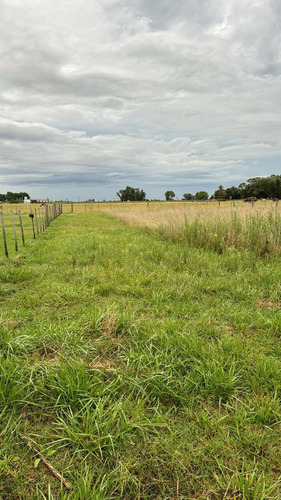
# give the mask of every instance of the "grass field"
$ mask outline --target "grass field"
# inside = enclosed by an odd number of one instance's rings
[[[139,208],[138,223],[129,216],[129,204],[119,209],[120,205],[91,204],[74,213],[65,213],[35,240],[29,238],[25,248],[9,259],[0,256],[1,323],[0,394],[1,440],[0,473],[0,499],[91,499],[100,500],[123,499],[208,499],[277,500],[281,498],[280,401],[281,371],[280,361],[281,305],[280,283],[281,277],[278,207],[260,208],[269,230],[273,228],[274,245],[257,256],[257,246],[247,248],[242,230],[239,245],[225,244],[222,249],[202,240],[197,246],[186,229],[199,218],[163,217],[164,206],[154,210],[161,212],[161,224],[147,222],[147,213],[153,211],[153,206]],[[72,485],[70,493],[64,489],[20,438],[18,431],[27,436]],[[260,224],[253,225],[249,217],[243,216],[245,230],[258,234]],[[207,215],[206,223],[212,231],[212,223]],[[275,225],[270,226],[270,217],[276,217]],[[168,206],[185,211],[189,207]],[[129,224],[119,219],[124,216]]]

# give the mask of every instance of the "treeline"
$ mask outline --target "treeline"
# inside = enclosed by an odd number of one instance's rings
[[[272,175],[268,177],[257,177],[248,179],[246,183],[241,183],[238,187],[234,186],[225,189],[221,184],[211,197],[207,191],[199,191],[194,194],[186,193],[182,195],[182,200],[197,201],[204,201],[209,199],[230,200],[251,198],[264,199],[281,199],[281,175]],[[142,201],[146,200],[146,193],[141,189],[128,186],[126,188],[117,192],[117,195],[121,201]],[[173,190],[169,190],[164,193],[166,201],[172,201],[177,197]]]
[[[25,197],[26,197],[30,200],[30,196],[25,192],[16,193],[8,191],[6,194],[0,194],[0,202],[17,203],[23,202]]]
[[[214,194],[214,198],[223,200],[234,199],[242,199],[252,197],[259,199],[281,199],[281,175],[272,175],[268,177],[257,177],[249,179],[246,183],[242,183],[237,187],[233,186],[229,188],[224,189],[223,186],[219,186],[218,190],[216,190]]]

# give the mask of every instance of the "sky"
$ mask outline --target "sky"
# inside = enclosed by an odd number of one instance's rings
[[[276,0],[19,0],[0,0],[0,191],[26,191],[33,197],[47,197],[51,199],[88,200],[116,200],[116,192],[128,185],[145,190],[149,199],[163,199],[166,190],[173,190],[179,200],[183,194],[205,189],[211,195],[220,184],[226,187],[239,184],[252,177],[281,174],[281,2]]]

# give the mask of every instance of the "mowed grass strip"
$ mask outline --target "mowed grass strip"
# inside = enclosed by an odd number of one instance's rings
[[[273,257],[254,258],[253,253],[230,248],[221,254],[161,239],[156,234],[126,225],[103,214],[68,214],[60,217],[34,242],[29,243],[18,257],[0,263],[1,308],[0,409],[1,425],[0,498],[5,499],[155,499],[279,499],[281,495],[280,470],[280,381],[280,260]],[[67,493],[21,440],[18,431],[26,435],[74,487]]]

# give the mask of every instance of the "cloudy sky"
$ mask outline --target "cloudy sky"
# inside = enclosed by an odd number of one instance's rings
[[[128,185],[144,189],[149,198],[163,198],[166,189],[173,189],[180,199],[183,193],[203,189],[211,193],[222,183],[225,187],[237,185],[251,177],[281,173],[281,4],[279,0],[25,0],[0,0],[0,191],[26,191],[33,197],[48,196],[52,199],[116,199],[116,191]]]

